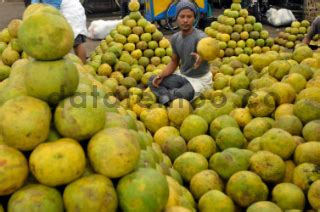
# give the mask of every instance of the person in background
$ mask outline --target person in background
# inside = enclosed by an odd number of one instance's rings
[[[316,17],[312,23],[310,28],[307,34],[303,40],[303,44],[304,43],[308,45],[310,44],[310,42],[315,35],[320,34],[320,16]]]
[[[25,7],[27,7],[31,4],[31,0],[24,0]]]
[[[145,0],[139,0],[140,6],[140,11],[142,15],[144,15],[145,5]]]
[[[230,8],[232,3],[232,0],[223,0],[225,1],[221,1],[223,2],[222,7],[223,8]]]
[[[79,0],[32,0],[31,3],[41,3],[48,4],[55,7],[60,10],[60,11],[64,16],[73,29],[74,37],[74,46],[73,46],[75,54],[80,58],[83,63],[87,62],[86,61],[86,50],[84,46],[84,44],[86,41],[86,37],[88,33],[86,25],[86,18],[85,11],[82,5]]]
[[[123,18],[127,15],[129,14],[128,4],[130,0],[121,0],[120,3],[120,12],[121,18]]]
[[[181,0],[177,5],[176,10],[177,22],[179,26],[180,30],[171,37],[171,43],[173,52],[170,63],[166,67],[158,76],[149,78],[148,85],[153,93],[157,96],[158,102],[165,105],[177,98],[182,98],[191,101],[199,95],[205,90],[211,87],[212,83],[212,75],[210,71],[208,62],[202,59],[199,54],[196,53],[196,48],[198,41],[207,36],[204,32],[193,27],[193,23],[195,19],[196,9],[193,3],[185,0]],[[180,70],[176,70],[179,65]]]

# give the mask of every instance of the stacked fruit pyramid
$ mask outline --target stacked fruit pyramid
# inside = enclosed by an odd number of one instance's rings
[[[278,37],[275,38],[275,43],[276,43],[287,48],[291,49],[295,47],[295,45],[301,43],[301,42],[307,33],[309,29],[310,25],[310,22],[306,20],[304,20],[300,22],[299,21],[295,21],[291,23],[291,27],[286,27],[284,32],[280,32],[278,36]]]
[[[37,35],[57,37],[61,34],[71,32],[65,20],[54,8],[35,3],[27,9],[29,16],[24,19],[19,29],[18,38],[24,51],[33,59],[18,60],[12,65],[9,78],[0,82],[0,121],[0,203],[9,211],[35,210],[48,211],[178,211],[251,211],[320,210],[320,163],[319,159],[320,149],[320,51],[314,52],[307,46],[297,45],[292,53],[279,53],[271,50],[265,53],[218,58],[210,62],[215,84],[192,103],[182,99],[176,99],[167,107],[157,104],[149,89],[121,84],[126,75],[111,65],[110,75],[102,74],[98,58],[84,65],[73,55],[64,56],[72,46],[54,49],[50,45],[56,41],[48,39],[40,46],[36,46]],[[208,45],[199,45],[198,50],[204,58],[213,53],[204,50]],[[139,7],[138,1],[131,1],[130,9]],[[98,57],[101,46],[92,54],[92,58]],[[44,23],[54,22],[47,25],[50,29],[43,29]],[[113,49],[117,42],[105,49]],[[60,36],[72,40],[73,36]]]
[[[14,62],[21,58],[25,58],[26,56],[18,42],[17,37],[17,33],[22,20],[14,19],[9,23],[8,27],[0,31],[0,81],[4,80],[5,79],[9,76],[10,72],[10,68]]]
[[[172,50],[170,46],[170,42],[164,37],[162,32],[158,30],[156,26],[145,19],[139,11],[139,6],[132,3],[129,6],[130,13],[110,32],[91,55],[89,63],[95,69],[99,75],[110,77],[111,74],[119,80],[118,83],[127,87],[133,87],[141,83],[146,86],[147,79],[153,74],[159,73],[171,60]]]
[[[248,14],[248,9],[242,9],[240,3],[232,3],[231,8],[224,10],[223,15],[218,16],[217,21],[212,22],[210,27],[207,27],[205,30],[206,34],[220,41],[221,56],[237,56],[243,53],[250,55],[253,53],[258,53],[265,52],[271,50],[279,51],[279,46],[274,44],[273,38],[270,38],[268,31],[264,30],[262,24],[256,21],[255,17]]]

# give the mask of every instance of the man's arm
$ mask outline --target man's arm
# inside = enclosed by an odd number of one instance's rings
[[[175,54],[173,54],[171,58],[171,62],[170,62],[159,76],[163,78],[164,78],[170,75],[175,71],[179,64],[179,57]]]
[[[307,34],[303,40],[303,44],[304,43],[308,45],[313,37],[314,37],[314,35],[318,34],[320,30],[320,17],[317,17],[313,22],[310,28],[310,29]]]
[[[173,52],[172,58],[171,56],[171,61],[166,67],[159,75],[155,77],[153,81],[153,85],[156,87],[158,87],[162,80],[166,77],[172,74],[176,69],[178,67],[180,58],[175,54]]]

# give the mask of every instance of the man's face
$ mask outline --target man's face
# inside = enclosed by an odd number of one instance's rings
[[[193,23],[195,19],[193,10],[188,9],[184,9],[182,10],[181,10],[177,18],[177,22],[179,26],[182,31],[186,31],[190,30],[193,26]]]

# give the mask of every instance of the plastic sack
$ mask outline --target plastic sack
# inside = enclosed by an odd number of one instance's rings
[[[291,22],[296,20],[296,19],[291,10],[285,9],[284,8],[277,10],[273,8],[270,8],[266,13],[267,18],[268,22],[274,26],[278,27],[281,26],[285,26],[291,24]]]
[[[88,30],[88,37],[91,39],[105,39],[105,37],[109,34],[112,29],[116,28],[116,25],[120,23],[123,20],[106,20],[108,21],[102,20],[96,20],[91,22],[89,27]]]

